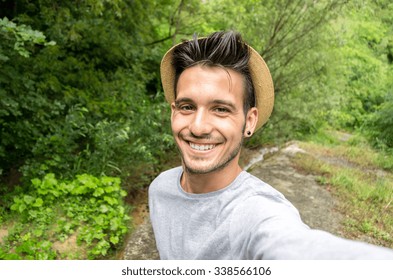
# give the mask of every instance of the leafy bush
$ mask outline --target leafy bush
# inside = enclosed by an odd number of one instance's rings
[[[77,175],[73,181],[63,181],[56,179],[55,174],[49,173],[42,180],[37,178],[33,179],[30,191],[14,197],[11,209],[16,214],[17,224],[11,229],[1,250],[4,258],[8,257],[26,259],[54,259],[60,257],[53,247],[53,242],[58,241],[64,242],[70,235],[76,234],[78,243],[81,247],[81,251],[87,250],[87,258],[101,258],[107,255],[109,251],[116,248],[120,243],[127,230],[128,213],[123,200],[126,193],[120,186],[120,179],[106,176],[98,178],[87,174]]]
[[[374,114],[369,117],[368,125],[365,130],[366,134],[367,134],[374,145],[381,148],[389,148],[393,150],[393,98],[391,95],[386,98],[386,100],[378,109]]]
[[[151,42],[155,33],[147,32],[134,21],[139,17],[143,17],[143,5],[121,1],[114,3],[106,1],[88,1],[74,5],[73,1],[64,1],[54,6],[49,2],[31,3],[27,1],[20,1],[15,9],[8,11],[11,20],[1,20],[0,41],[0,163],[0,180],[10,175],[12,170],[21,170],[22,183],[28,185],[31,179],[49,173],[69,179],[77,174],[86,173],[96,176],[118,176],[125,179],[139,169],[141,162],[147,173],[155,173],[158,160],[174,146],[170,136],[168,109],[165,109],[158,76],[159,62],[162,54],[161,45],[146,46],[146,41]],[[143,24],[149,26],[149,22]]]

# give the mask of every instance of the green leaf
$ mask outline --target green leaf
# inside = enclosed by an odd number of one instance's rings
[[[110,238],[110,242],[115,245],[119,243],[119,237],[117,236],[111,236]]]
[[[27,209],[25,208],[27,208],[25,204],[20,204],[19,206],[18,204],[17,212],[18,210],[20,214],[21,213],[25,210]]]
[[[41,237],[43,234],[44,233],[42,229],[37,229],[33,231],[34,236],[39,237]]]
[[[118,203],[117,199],[113,198],[114,197],[104,196],[103,200],[104,198],[104,202],[105,201],[110,205],[112,206]]]
[[[127,192],[125,190],[121,190],[120,192],[120,196],[123,197],[127,196]]]
[[[99,187],[97,187],[94,192],[93,195],[94,197],[98,197],[102,195],[105,192],[103,188]]]
[[[12,204],[10,208],[12,211],[17,211],[19,209],[19,205],[17,204]]]
[[[32,183],[35,188],[38,188],[41,184],[41,180],[37,178],[35,178],[31,180]]]
[[[100,206],[100,212],[105,213],[107,213],[109,211],[109,207],[107,206],[108,205],[102,204]]]
[[[39,212],[35,210],[29,210],[28,212],[30,217],[33,218],[37,218]]]
[[[43,201],[42,198],[37,198],[34,203],[33,206],[36,207],[41,207],[43,205]]]
[[[110,224],[110,230],[112,231],[116,231],[119,227],[119,223],[118,219],[111,219]]]
[[[94,217],[95,222],[99,225],[101,226],[105,224],[105,217],[102,215],[97,216],[99,217]]]
[[[23,199],[26,204],[32,204],[35,199],[35,198],[29,195],[25,195],[24,194]]]

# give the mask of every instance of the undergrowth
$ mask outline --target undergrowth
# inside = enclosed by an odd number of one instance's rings
[[[301,142],[300,146],[308,153],[298,155],[293,160],[296,166],[306,172],[316,174],[320,183],[328,186],[338,198],[340,210],[346,218],[344,222],[346,236],[353,238],[365,235],[374,239],[377,244],[393,248],[393,156],[388,152],[374,150],[358,137],[353,137],[344,141],[328,141],[319,135],[316,139],[312,139],[308,142]]]
[[[98,259],[103,258],[119,246],[128,229],[127,225],[129,218],[123,197],[127,194],[121,187],[119,178],[111,177],[102,177],[98,178],[87,174],[77,175],[73,181],[63,181],[56,179],[55,174],[46,174],[43,179],[33,178],[30,190],[26,192],[15,194],[13,200],[8,202],[9,208],[7,212],[4,206],[2,210],[7,215],[2,224],[8,223],[8,234],[0,245],[0,259],[48,259],[81,258]],[[79,248],[77,252],[70,255],[66,252],[59,252],[54,245],[63,243],[76,234],[76,244]]]

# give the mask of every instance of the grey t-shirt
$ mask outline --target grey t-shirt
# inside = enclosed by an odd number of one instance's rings
[[[151,184],[149,190],[149,200],[150,216],[156,240],[157,247],[161,259],[332,259],[393,259],[393,250],[340,238],[323,231],[311,229],[302,222],[297,210],[283,195],[267,184],[245,171],[241,172],[235,180],[225,188],[218,191],[202,194],[185,193],[180,184],[180,179],[183,171],[180,166],[162,173]]]

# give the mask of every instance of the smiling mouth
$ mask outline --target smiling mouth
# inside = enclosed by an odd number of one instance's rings
[[[211,144],[205,145],[201,144],[197,144],[189,142],[190,147],[195,150],[201,151],[205,151],[212,150],[216,145]]]

